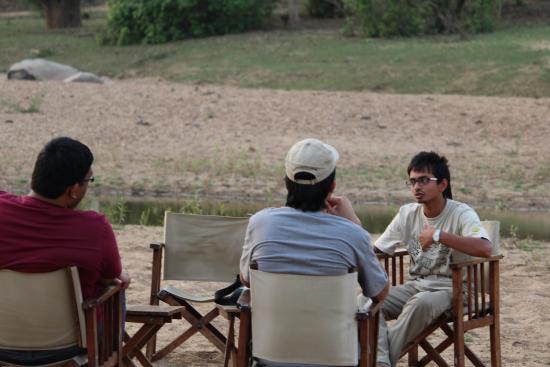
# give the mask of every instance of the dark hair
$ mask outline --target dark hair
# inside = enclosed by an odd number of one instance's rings
[[[285,205],[306,212],[308,211],[313,212],[318,211],[326,207],[325,201],[331,189],[331,186],[335,178],[336,171],[334,170],[328,177],[314,185],[299,184],[290,180],[288,177],[285,177],[285,182],[287,190],[287,199]],[[315,178],[311,173],[304,172],[300,172],[295,175],[294,179],[299,179],[310,180]]]
[[[448,164],[448,160],[443,156],[441,156],[434,152],[427,152],[423,151],[415,155],[412,159],[407,169],[407,175],[413,170],[419,172],[430,172],[437,178],[439,183],[443,179],[447,179],[448,184],[443,194],[444,198],[452,199],[451,180]]]
[[[32,176],[31,187],[33,191],[42,196],[50,199],[54,199],[60,197],[68,187],[78,183],[82,183],[90,169],[93,162],[93,154],[87,146],[73,139],[66,137],[60,137],[52,140],[45,145],[38,155],[34,168]]]

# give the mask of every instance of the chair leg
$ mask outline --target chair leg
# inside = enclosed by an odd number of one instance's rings
[[[184,301],[177,300],[170,295],[161,298],[161,300],[173,306],[184,306],[185,310],[182,312],[182,316],[191,324],[195,332],[199,332],[213,344],[222,352],[224,351],[226,343],[226,338],[219,330],[210,323],[214,319],[219,315],[219,311],[217,307],[208,312],[207,314],[203,315],[195,309],[191,303]],[[183,339],[185,333],[178,338],[180,342],[174,346],[171,350],[180,344],[192,334]],[[159,355],[165,355],[166,347],[155,354]],[[153,357],[153,360],[157,360],[161,358]]]
[[[235,317],[232,313],[228,315],[229,319],[229,327],[226,345],[224,353],[224,367],[228,367],[229,365],[229,360],[230,360],[232,356],[232,352],[234,348],[234,329]]]
[[[459,320],[454,322],[454,351],[455,367],[464,367],[465,365],[464,337],[463,319],[459,318]]]
[[[249,309],[242,309],[240,315],[239,336],[238,340],[237,357],[237,367],[247,367],[249,357],[250,357],[249,343],[251,338],[251,314]]]
[[[495,316],[494,324],[490,326],[490,338],[491,360],[491,367],[501,367],[501,357],[500,334],[500,330],[498,316]]]
[[[414,346],[409,352],[408,355],[408,365],[409,367],[413,367],[417,366],[418,360],[418,346]]]
[[[420,344],[422,347],[435,363],[440,367],[449,367],[449,366],[446,362],[437,352],[425,338]]]
[[[191,324],[191,327],[167,345],[157,351],[152,357],[152,361],[157,361],[163,358],[172,351],[192,336],[199,332],[204,336],[215,346],[221,351],[224,352],[227,340],[223,334],[213,326],[210,322],[220,314],[217,308],[213,309],[205,315],[203,316],[191,306],[185,306],[187,307],[182,314],[186,321]],[[182,306],[178,303],[170,303],[171,305]]]

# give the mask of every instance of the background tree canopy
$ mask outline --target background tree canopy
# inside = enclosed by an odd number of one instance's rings
[[[500,14],[502,0],[344,0],[348,15],[348,29],[350,33],[374,37],[401,36],[407,36],[444,33],[485,32],[493,30]]]
[[[261,26],[264,20],[271,16],[273,8],[273,0],[109,0],[108,28],[103,39],[104,43],[121,45],[135,43],[145,43],[149,44],[160,43],[191,37],[197,37],[247,31]]]

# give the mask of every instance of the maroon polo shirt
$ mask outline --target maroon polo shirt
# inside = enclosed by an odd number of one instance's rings
[[[46,272],[69,266],[78,266],[83,295],[85,299],[99,295],[102,288],[100,278],[111,279],[119,276],[122,270],[120,257],[113,231],[105,216],[96,212],[65,208],[28,196],[18,196],[0,191],[0,268],[23,272]]]

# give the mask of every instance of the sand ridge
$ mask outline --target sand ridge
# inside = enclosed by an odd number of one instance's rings
[[[28,189],[29,178],[36,155],[43,144],[53,137],[63,135],[78,138],[90,146],[96,157],[94,172],[98,180],[91,189],[97,194],[154,195],[176,196],[187,195],[233,198],[281,198],[284,192],[282,161],[287,150],[296,140],[307,137],[317,137],[335,146],[341,155],[338,171],[338,190],[356,201],[400,204],[409,200],[409,193],[403,183],[406,176],[405,168],[412,155],[421,150],[438,150],[450,159],[455,197],[475,206],[541,209],[550,206],[550,99],[454,96],[446,95],[398,95],[346,92],[256,90],[222,86],[178,84],[159,79],[122,80],[100,85],[73,83],[9,81],[0,76],[0,188],[22,192]],[[28,113],[33,105],[38,112]]]

